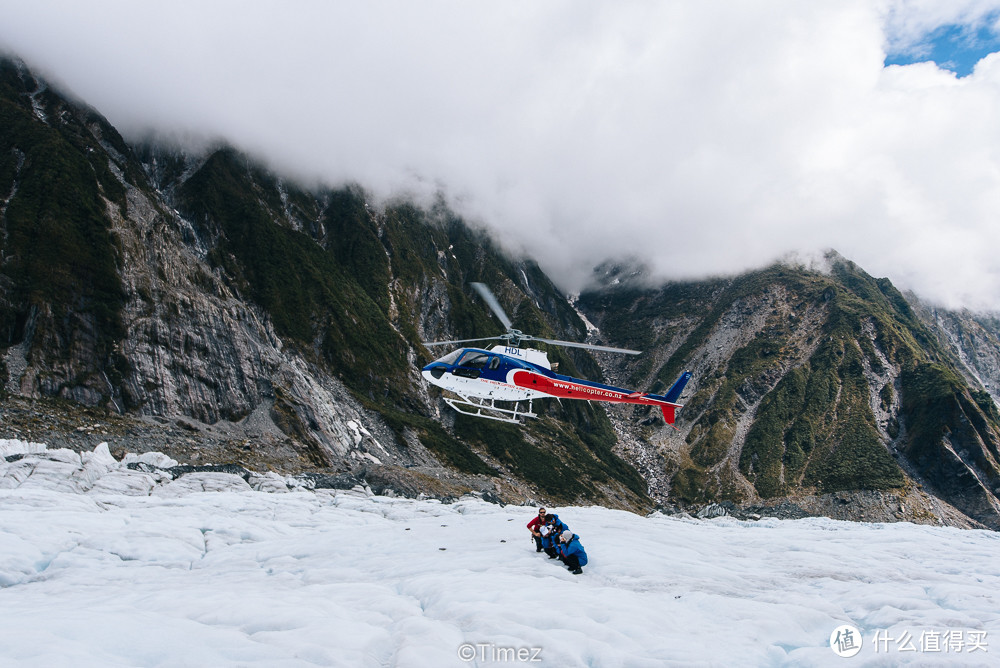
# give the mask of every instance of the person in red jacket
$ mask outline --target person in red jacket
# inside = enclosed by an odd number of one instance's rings
[[[542,538],[541,529],[545,522],[546,510],[543,506],[543,508],[539,508],[538,515],[532,518],[527,525],[528,528],[536,545],[536,552],[542,552]]]

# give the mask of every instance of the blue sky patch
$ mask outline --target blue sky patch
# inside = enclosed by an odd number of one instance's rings
[[[977,26],[952,24],[939,27],[929,34],[920,42],[909,46],[901,51],[888,53],[884,65],[903,65],[928,61],[932,61],[942,68],[955,72],[961,78],[971,73],[976,63],[986,55],[1000,50],[1000,34],[992,30],[993,20]]]

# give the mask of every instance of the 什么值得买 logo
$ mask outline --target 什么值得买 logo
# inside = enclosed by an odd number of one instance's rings
[[[830,639],[830,644],[831,648],[838,656],[845,657],[851,657],[857,654],[861,649],[863,641],[860,631],[854,626],[845,624],[837,627],[831,634]]]

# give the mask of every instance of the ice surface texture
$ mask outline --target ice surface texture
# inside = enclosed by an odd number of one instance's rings
[[[536,552],[524,526],[536,509],[492,505],[470,496],[453,504],[373,496],[362,491],[290,490],[279,476],[260,477],[257,491],[242,477],[220,473],[193,473],[176,479],[129,469],[102,450],[82,454],[8,445],[0,456],[0,562],[0,664],[7,666],[432,666],[499,665],[500,650],[526,648],[545,666],[782,665],[847,665],[829,649],[830,632],[845,622],[860,628],[865,644],[856,663],[993,665],[1000,646],[1000,533],[903,524],[860,524],[821,519],[743,522],[728,518],[698,520],[661,516],[644,517],[597,507],[555,508],[585,546],[591,562],[578,577]],[[871,636],[878,630],[919,639],[922,631],[986,631],[989,651],[938,653],[889,651],[876,654]],[[458,654],[464,642],[474,645],[474,661],[464,662]]]

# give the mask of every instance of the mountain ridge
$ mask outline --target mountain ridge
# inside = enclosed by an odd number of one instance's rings
[[[837,255],[827,256],[827,271],[781,263],[739,276],[647,286],[636,267],[605,265],[595,275],[595,285],[571,302],[530,258],[512,258],[445,205],[393,200],[375,204],[360,186],[305,188],[276,175],[232,147],[216,146],[196,155],[148,141],[130,145],[96,112],[70,101],[33,76],[22,63],[0,59],[0,210],[4,255],[0,268],[4,429],[33,429],[77,449],[94,446],[100,430],[76,432],[72,420],[112,423],[112,447],[161,449],[180,433],[171,456],[225,459],[260,470],[350,472],[412,494],[488,493],[509,502],[589,502],[630,509],[724,507],[765,509],[790,503],[807,513],[1000,527],[1000,419],[992,393],[1000,387],[1000,356],[995,319],[931,309]],[[467,285],[474,281],[488,283],[518,329],[559,339],[584,339],[647,351],[635,360],[565,348],[548,351],[563,372],[657,393],[688,367],[696,371],[675,431],[647,410],[568,401],[535,403],[541,418],[520,428],[456,416],[418,374],[435,355],[421,341],[496,335],[503,329]],[[50,425],[39,430],[32,409]]]
[[[696,359],[692,393],[678,423],[686,442],[672,441],[666,448],[673,459],[670,496],[693,503],[725,499],[750,503],[806,491],[827,494],[855,489],[906,489],[910,484],[951,487],[955,478],[970,478],[964,492],[950,491],[953,499],[966,495],[964,512],[995,523],[997,478],[995,402],[982,389],[969,388],[951,364],[957,359],[919,319],[904,297],[886,279],[873,279],[850,262],[831,255],[831,274],[780,265],[713,282],[668,285],[658,289],[619,285],[579,298],[596,324],[627,343],[642,343],[614,333],[617,327],[670,338],[677,343],[659,368],[649,362],[624,362],[633,382],[663,383],[680,365]],[[947,439],[961,439],[957,450]],[[968,421],[973,429],[957,429]]]

